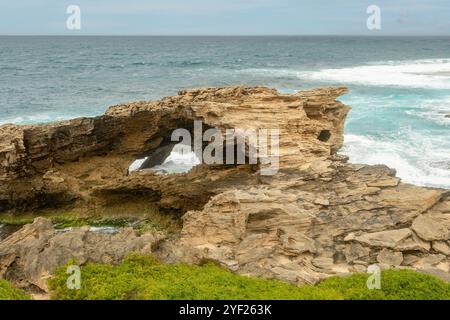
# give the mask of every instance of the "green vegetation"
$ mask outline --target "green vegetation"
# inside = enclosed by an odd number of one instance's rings
[[[408,270],[388,270],[381,273],[381,290],[368,290],[366,284],[368,278],[368,274],[354,274],[348,277],[342,278],[334,277],[326,280],[316,286],[319,290],[323,289],[332,290],[341,295],[347,300],[450,300],[450,284],[432,276]]]
[[[211,263],[200,266],[192,266],[183,264],[175,265],[168,265],[157,262],[154,258],[131,255],[119,266],[91,264],[82,267],[81,290],[68,290],[66,284],[67,276],[65,267],[58,269],[55,277],[49,282],[54,299],[160,299],[179,300],[186,299],[191,300],[214,299],[220,300],[227,299],[276,300],[280,299],[297,300],[331,300],[354,299],[443,299],[450,300],[450,285],[434,277],[404,270],[398,271],[387,271],[382,273],[382,290],[370,290],[366,288],[367,274],[357,274],[344,278],[332,278],[324,281],[315,287],[309,286],[303,286],[299,287],[275,280],[267,280],[247,277],[234,274],[223,269]]]
[[[20,290],[15,288],[10,284],[7,281],[0,279],[0,300],[30,300],[31,298],[29,295]]]

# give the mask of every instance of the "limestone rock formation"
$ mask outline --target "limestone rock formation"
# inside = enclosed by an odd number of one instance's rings
[[[197,183],[205,174],[216,181],[217,187],[245,183],[257,170],[250,166],[220,168],[211,174],[211,168],[200,167],[193,173],[176,178],[137,173],[128,174],[127,169],[135,159],[157,153],[168,145],[172,145],[171,134],[173,130],[181,128],[192,130],[194,120],[202,120],[205,127],[223,129],[231,128],[280,129],[280,163],[285,168],[300,168],[313,172],[324,170],[332,163],[327,158],[342,146],[344,118],[349,108],[334,99],[339,95],[346,92],[346,88],[330,88],[299,92],[293,95],[280,95],[274,89],[262,88],[231,87],[227,88],[212,88],[183,91],[178,96],[167,98],[157,102],[139,102],[111,107],[104,116],[78,119],[37,126],[24,126],[8,125],[0,126],[0,212],[12,209],[26,209],[69,204],[75,202],[102,202],[120,193],[126,199],[137,190],[149,198],[153,198],[168,208],[185,210],[202,207],[211,195],[215,186],[207,179]],[[177,190],[172,185],[181,180],[192,186],[188,195],[185,189]]]
[[[404,267],[434,274],[450,280],[450,261],[448,253],[450,222],[450,193],[436,189],[427,189],[401,183],[396,186],[380,187],[368,187],[373,184],[391,179],[392,171],[385,167],[345,165],[337,169],[331,182],[318,179],[303,180],[292,173],[264,185],[227,191],[215,197],[200,211],[189,211],[184,217],[181,245],[166,250],[189,262],[196,262],[207,259],[219,261],[231,269],[242,273],[281,279],[298,283],[315,283],[326,277],[366,270],[369,265],[378,263],[382,267]]]
[[[105,206],[118,201],[125,202],[140,199],[155,203],[168,214],[183,214],[183,228],[179,239],[162,242],[156,254],[168,262],[186,261],[195,264],[210,258],[239,273],[281,279],[296,283],[315,283],[326,277],[366,270],[369,265],[376,263],[385,268],[395,267],[410,268],[450,278],[450,191],[440,189],[419,187],[402,183],[395,175],[395,171],[383,165],[371,166],[347,163],[347,158],[337,153],[343,143],[344,120],[350,108],[335,99],[346,92],[346,88],[326,88],[299,92],[294,94],[280,94],[272,89],[260,87],[229,87],[188,90],[156,102],[138,102],[111,107],[102,117],[78,119],[39,126],[0,125],[0,211],[15,211],[51,206],[80,205]],[[185,174],[157,175],[149,169],[129,173],[127,169],[133,160],[147,155],[151,166],[161,162],[174,143],[169,140],[174,129],[185,128],[192,132],[194,120],[202,120],[205,128],[280,129],[280,171],[274,176],[260,175],[261,165],[200,165]],[[7,249],[10,238],[0,244],[0,254]],[[77,249],[67,244],[70,252],[63,256],[76,255]],[[51,237],[52,232],[46,230],[41,237]],[[20,260],[24,270],[28,262]],[[7,251],[13,255],[16,247]],[[22,231],[17,237],[26,236]]]

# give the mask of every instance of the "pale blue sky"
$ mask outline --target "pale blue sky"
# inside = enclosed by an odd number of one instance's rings
[[[325,35],[329,34],[350,35],[450,35],[450,0],[342,0],[338,1],[322,0],[181,0],[68,0],[0,0],[0,34],[58,34],[157,35]],[[382,31],[369,31],[366,27],[367,14],[365,9],[372,4],[379,5],[382,13]],[[82,11],[81,30],[77,31],[66,30],[66,7],[72,4],[80,6]]]

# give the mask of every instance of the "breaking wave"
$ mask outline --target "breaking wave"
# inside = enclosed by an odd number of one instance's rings
[[[373,165],[384,164],[397,170],[397,175],[405,182],[423,186],[437,187],[450,188],[450,164],[449,143],[440,137],[427,137],[423,136],[411,137],[404,139],[381,138],[381,139],[352,134],[347,134],[345,137],[345,143],[342,152],[350,157],[351,163],[360,163]]]
[[[369,65],[335,69],[323,69],[318,71],[300,72],[297,76],[319,81],[328,81],[353,84],[373,86],[391,86],[413,88],[438,89],[450,89],[450,59],[436,59],[432,60],[428,59],[426,60],[404,61],[399,62],[391,61],[375,63]]]
[[[394,61],[374,62],[364,65],[340,68],[329,68],[309,71],[305,71],[286,69],[272,69],[268,68],[256,69],[249,69],[241,70],[245,73],[255,74],[260,76],[265,75],[272,77],[289,78],[296,78],[300,80],[304,80],[323,82],[330,82],[334,84],[348,84],[383,87],[392,87],[434,89],[440,90],[445,89],[450,89],[450,58],[446,59],[430,59],[406,61]]]

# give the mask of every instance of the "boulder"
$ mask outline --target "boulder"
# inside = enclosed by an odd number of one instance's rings
[[[381,264],[383,264],[391,266],[399,266],[402,264],[403,260],[403,254],[400,252],[396,252],[388,249],[384,249],[378,254],[377,259],[377,261]]]
[[[450,231],[446,225],[443,221],[435,217],[424,215],[422,215],[413,221],[412,228],[420,238],[428,241],[441,240],[450,240]]]
[[[362,246],[361,244],[357,243],[351,243],[345,247],[345,257],[347,262],[350,263],[360,260],[367,259],[370,253],[370,248]]]
[[[441,241],[436,241],[432,243],[432,248],[439,253],[441,253],[447,256],[450,256],[450,247],[449,242]]]
[[[396,248],[402,241],[406,239],[412,235],[411,229],[397,229],[399,230],[380,231],[382,232],[368,233],[357,235],[351,234],[345,238],[345,241],[355,241],[366,245],[371,247],[392,248]]]

